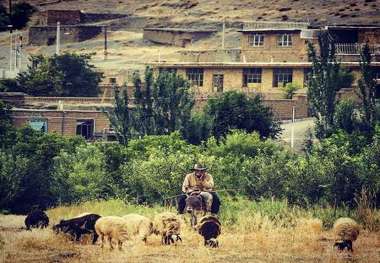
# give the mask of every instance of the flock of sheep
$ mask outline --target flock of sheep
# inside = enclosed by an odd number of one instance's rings
[[[115,241],[121,250],[123,242],[132,238],[146,242],[148,237],[153,234],[161,236],[161,243],[165,245],[175,244],[178,241],[182,241],[181,236],[181,220],[175,213],[169,212],[163,212],[155,216],[153,220],[138,214],[128,214],[122,217],[116,216],[101,216],[96,214],[86,213],[67,220],[62,220],[57,224],[53,226],[53,230],[58,234],[59,232],[70,234],[73,240],[79,241],[82,235],[92,235],[92,243],[95,244],[100,236],[101,240],[101,247],[103,248],[105,243],[109,240],[110,248],[114,248],[113,244]],[[197,227],[199,234],[203,236],[205,246],[218,247],[218,242],[216,238],[221,234],[221,224],[216,216],[209,215],[201,218]],[[45,213],[40,209],[36,209],[27,215],[25,222],[27,229],[34,227],[47,227],[49,223],[49,219]]]
[[[103,248],[107,239],[112,250],[113,248],[113,241],[117,242],[119,249],[121,249],[123,242],[134,237],[146,243],[148,237],[153,234],[161,236],[161,243],[167,245],[182,241],[180,234],[181,230],[181,221],[175,213],[167,212],[163,212],[155,216],[153,220],[138,214],[129,214],[122,217],[116,216],[107,216],[101,217],[100,215],[87,213],[79,215],[77,217],[67,220],[61,220],[60,223],[53,226],[53,230],[57,233],[61,232],[70,234],[74,240],[79,241],[82,235],[89,234],[93,235],[92,243],[95,244],[98,238],[101,237],[101,247]],[[335,223],[333,227],[336,241],[333,246],[342,251],[347,248],[348,251],[353,251],[352,243],[359,237],[359,226],[352,218],[339,218]],[[205,246],[215,247],[219,246],[217,238],[221,232],[221,224],[217,217],[212,215],[208,215],[201,218],[196,228],[199,234],[203,236]],[[38,209],[33,211],[26,217],[25,222],[27,229],[34,227],[47,227],[49,223],[49,219],[45,213]]]

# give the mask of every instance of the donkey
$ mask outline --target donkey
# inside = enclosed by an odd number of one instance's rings
[[[207,211],[205,202],[199,192],[194,192],[187,196],[187,197],[185,201],[186,202],[186,206],[185,208],[186,212],[191,214],[191,219],[190,221],[192,226],[194,229],[197,223],[197,214],[202,213],[203,213],[203,217],[205,215]]]

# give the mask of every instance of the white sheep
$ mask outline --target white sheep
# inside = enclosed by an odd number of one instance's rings
[[[122,217],[127,220],[128,231],[131,236],[138,236],[138,238],[145,242],[147,241],[147,237],[151,235],[153,232],[153,222],[148,218],[144,216],[137,214],[135,214],[131,213],[133,214],[128,214]]]
[[[105,237],[107,237],[109,241],[111,250],[113,248],[112,241],[113,239],[117,241],[119,249],[121,250],[123,242],[129,239],[128,226],[128,221],[124,218],[116,216],[105,216],[107,217],[102,217],[97,220],[95,226],[95,230],[97,234],[101,237],[102,242],[101,246],[103,249],[105,241]]]
[[[182,241],[181,236],[180,238],[181,224],[180,220],[177,216],[177,215],[171,212],[164,212],[159,214],[158,214],[154,217],[153,224],[153,231],[156,235],[160,235],[162,237],[161,239],[161,243],[163,244],[170,245],[170,244],[175,242],[176,241]]]
[[[334,244],[334,247],[336,247],[340,250],[344,250],[347,246],[348,251],[353,251],[352,242],[356,240],[359,234],[360,230],[360,228],[356,221],[350,218],[338,218],[334,224],[333,228],[335,236],[338,241]]]

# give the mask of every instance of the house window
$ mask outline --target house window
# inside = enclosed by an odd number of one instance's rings
[[[262,34],[251,34],[249,35],[248,36],[248,41],[249,45],[254,47],[263,46],[264,40],[264,35]]]
[[[312,72],[311,68],[305,68],[304,71],[304,87],[308,86],[308,85]]]
[[[94,134],[94,120],[92,119],[87,119],[83,120],[77,120],[76,125],[76,134],[82,136],[87,140],[92,138]]]
[[[45,119],[32,119],[28,121],[29,126],[33,129],[37,131],[46,132],[48,131],[47,120]]]
[[[262,81],[262,69],[260,68],[246,68],[248,69],[243,69],[243,87],[248,87],[246,86],[250,83],[261,83]]]
[[[273,87],[280,87],[284,86],[288,83],[291,83],[292,81],[293,70],[288,68],[282,68],[280,69],[274,69],[273,76]]]
[[[203,78],[204,74],[203,69],[197,68],[191,68],[186,70],[187,78],[192,86],[197,86],[202,87],[203,85]]]
[[[291,34],[280,34],[282,35],[278,35],[278,46],[283,47],[293,46],[292,45],[292,38]]]
[[[214,74],[213,77],[213,83],[212,81],[213,87],[213,92],[223,92],[223,88],[224,76],[223,74]]]

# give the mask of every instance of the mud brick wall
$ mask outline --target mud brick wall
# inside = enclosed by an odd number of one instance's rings
[[[102,26],[61,26],[60,30],[61,32],[60,36],[60,40],[61,44],[67,43],[84,41],[92,38],[96,36],[102,32]],[[56,45],[56,30],[57,30],[56,26],[34,26],[29,28],[29,44],[38,46],[43,45]]]

